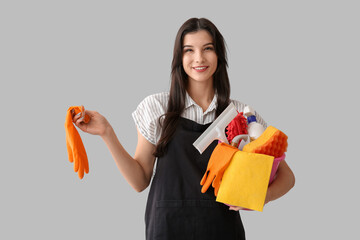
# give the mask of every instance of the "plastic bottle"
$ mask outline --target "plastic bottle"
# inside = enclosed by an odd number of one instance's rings
[[[259,123],[258,123],[255,115],[255,111],[251,108],[252,107],[246,106],[244,110],[244,115],[247,116],[248,126],[248,134],[250,138],[251,142],[252,141],[258,138],[264,131],[265,130],[263,126]]]

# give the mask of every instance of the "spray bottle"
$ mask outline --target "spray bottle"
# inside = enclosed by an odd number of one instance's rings
[[[251,142],[252,141],[258,138],[264,131],[265,130],[263,126],[259,123],[257,121],[255,114],[255,112],[251,107],[247,106],[244,109],[244,114],[247,118],[248,124],[248,134],[250,138]]]

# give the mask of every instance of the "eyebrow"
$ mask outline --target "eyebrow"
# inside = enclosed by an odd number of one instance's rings
[[[215,46],[214,45],[213,43],[206,43],[208,44],[204,44],[203,47],[206,46],[211,45]],[[191,45],[184,45],[183,48],[190,47],[194,47]]]

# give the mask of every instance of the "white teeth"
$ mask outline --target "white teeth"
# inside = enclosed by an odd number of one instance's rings
[[[207,68],[205,67],[201,67],[197,68],[194,69],[198,70],[202,70]]]

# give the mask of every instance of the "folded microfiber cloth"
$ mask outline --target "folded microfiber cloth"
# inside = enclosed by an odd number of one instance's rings
[[[241,207],[258,211],[262,211],[264,204],[269,182],[270,175],[275,157],[267,155],[237,151],[232,158],[230,163],[224,173],[218,193],[216,201],[235,206],[241,206]]]
[[[84,172],[87,173],[89,172],[89,167],[87,155],[83,143],[79,134],[74,125],[72,120],[75,115],[79,113],[84,117],[84,122],[87,123],[90,121],[90,117],[85,114],[85,110],[83,106],[73,106],[68,108],[66,117],[65,122],[66,142],[68,154],[69,161],[74,163],[74,171],[78,173],[79,178],[82,179],[84,175]]]

